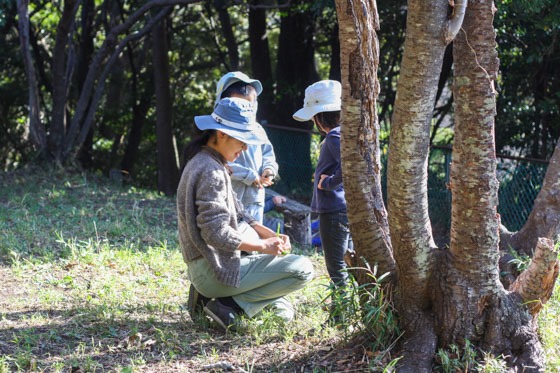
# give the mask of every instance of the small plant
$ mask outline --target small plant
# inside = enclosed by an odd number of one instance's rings
[[[500,357],[496,357],[490,353],[482,352],[480,355],[470,341],[466,340],[465,344],[462,348],[456,345],[450,345],[448,349],[439,349],[436,355],[436,364],[435,371],[444,373],[467,372],[502,373],[508,371],[506,361]]]
[[[459,352],[459,347],[455,345],[451,345],[448,350],[440,349],[437,352],[436,357],[436,361],[438,364],[441,372],[446,373],[451,373],[459,371],[462,371],[463,366],[461,363]]]
[[[477,372],[484,373],[503,373],[508,371],[507,365],[505,360],[501,357],[496,357],[489,353],[483,353],[483,361],[478,364],[477,368]]]
[[[5,356],[1,356],[0,359],[0,373],[10,373],[11,371],[9,361],[9,357]]]
[[[394,359],[383,369],[383,373],[391,373],[396,372],[396,365],[401,358],[401,357]]]
[[[16,354],[14,362],[19,371],[20,370],[32,371],[36,370],[36,362],[33,358],[32,354],[28,351],[23,351],[25,352],[20,352]]]
[[[513,250],[510,250],[510,254],[514,257],[508,263],[515,265],[517,272],[521,272],[528,268],[531,263],[532,259],[532,258],[526,255],[520,255],[517,251]]]

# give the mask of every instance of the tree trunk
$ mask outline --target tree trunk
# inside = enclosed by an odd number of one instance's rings
[[[97,107],[102,95],[105,80],[112,66],[128,42],[142,38],[153,26],[170,13],[172,9],[171,5],[180,4],[187,5],[197,0],[153,0],[146,3],[131,15],[126,18],[122,23],[112,28],[107,34],[102,45],[95,54],[89,66],[88,72],[78,99],[71,122],[64,140],[64,150],[62,156],[63,160],[71,158],[74,154],[76,148],[84,142],[92,125]],[[145,14],[152,9],[160,7],[158,12],[150,17],[140,29],[122,38],[121,34],[126,34],[132,27],[145,18]],[[104,61],[110,56],[107,62]]]
[[[169,71],[168,46],[166,28],[166,22],[162,21],[155,26],[152,31],[153,47],[154,82],[155,86],[156,102],[156,126],[157,148],[158,184],[158,190],[169,196],[171,196],[175,194],[179,179],[179,167],[177,163],[177,159],[174,149],[172,127],[172,102],[169,84]]]
[[[121,170],[126,173],[132,176],[134,165],[136,163],[138,151],[142,138],[142,129],[145,123],[147,113],[151,106],[151,100],[154,94],[152,90],[153,84],[152,79],[147,78],[148,82],[144,91],[140,94],[139,81],[139,73],[136,68],[133,57],[131,54],[130,59],[130,65],[132,72],[132,86],[131,97],[132,117],[125,150],[121,164]],[[149,76],[153,76],[153,72],[148,72]],[[149,43],[145,42],[146,48],[148,48]]]
[[[377,120],[376,105],[379,92],[379,82],[377,78],[377,71],[379,59],[379,51],[376,31],[379,27],[375,1],[361,4],[357,1],[340,0],[336,2],[341,48],[341,75],[343,100],[341,134],[341,160],[344,165],[343,174],[350,226],[356,252],[356,259],[352,266],[362,266],[366,263],[372,268],[378,266],[377,274],[390,273],[393,280],[395,275],[395,263],[393,257],[386,211],[381,190],[381,164],[379,150],[379,124]],[[354,271],[354,275],[361,285],[372,281],[365,271]]]
[[[315,68],[313,37],[315,32],[313,12],[306,10],[302,10],[303,6],[313,4],[311,0],[296,0],[281,18],[281,30],[278,45],[277,78],[277,94],[278,98],[276,116],[277,124],[292,127],[301,128],[301,124],[292,118],[292,114],[302,106],[305,88],[320,79]]]
[[[55,43],[53,52],[52,73],[52,83],[53,87],[52,98],[53,102],[49,141],[49,149],[51,154],[55,154],[55,158],[60,160],[62,149],[62,143],[64,138],[66,127],[66,111],[69,87],[71,77],[74,67],[74,52],[69,47],[69,42],[71,34],[71,28],[75,21],[76,13],[78,8],[75,0],[64,1],[64,6],[60,20],[57,26]]]
[[[332,34],[330,38],[331,42],[331,57],[330,64],[329,79],[333,80],[342,81],[341,73],[342,69],[341,64],[341,52],[339,36],[340,35],[339,28],[339,22],[333,28]]]
[[[40,154],[44,154],[47,150],[47,139],[45,130],[40,117],[39,94],[34,65],[31,55],[29,39],[29,5],[28,0],[17,0],[18,13],[19,19],[18,25],[21,45],[22,47],[23,59],[28,80],[29,96],[29,107],[28,132],[29,138]]]
[[[277,83],[276,95],[277,99],[274,120],[272,124],[300,129],[311,130],[313,126],[311,122],[303,124],[294,120],[292,116],[303,104],[304,92],[306,87],[319,79],[315,66],[313,41],[315,20],[313,14],[309,9],[314,2],[310,0],[296,0],[281,18],[281,29],[278,43],[276,79]],[[281,179],[277,186],[287,191],[309,191],[313,173],[310,154],[311,136],[307,133],[283,131],[281,139],[270,138],[275,146],[278,141],[282,143],[283,151],[276,153],[277,161],[280,166]],[[297,168],[293,166],[294,158],[298,160]],[[310,199],[310,195],[298,196]]]
[[[237,46],[237,42],[234,34],[228,10],[228,5],[229,1],[225,0],[214,0],[214,5],[217,10],[221,26],[222,31],[222,35],[225,40],[225,44],[228,52],[229,60],[229,66],[227,66],[227,70],[231,71],[235,71],[239,70],[239,54]]]
[[[496,178],[496,161],[493,136],[496,92],[493,84],[499,67],[492,24],[493,15],[490,9],[493,1],[485,1],[485,6],[472,5],[468,8],[462,31],[454,41],[455,73],[454,79],[455,115],[455,136],[451,169],[452,213],[449,263],[444,264],[451,268],[446,289],[453,297],[443,300],[442,325],[441,343],[445,346],[462,338],[472,341],[480,339],[480,327],[474,328],[483,323],[484,311],[489,304],[488,298],[498,294],[498,283],[498,225],[497,204],[498,182]]]
[[[440,347],[447,347],[452,344],[463,346],[466,340],[485,351],[504,356],[513,370],[527,372],[541,372],[543,367],[542,351],[536,331],[536,324],[525,303],[534,300],[547,301],[558,272],[556,253],[550,256],[551,247],[544,241],[540,248],[540,255],[516,282],[511,292],[506,292],[499,280],[498,260],[499,256],[498,243],[499,217],[497,213],[498,195],[494,134],[494,118],[496,111],[496,97],[495,84],[499,62],[497,56],[493,18],[495,8],[492,0],[469,2],[462,28],[454,42],[455,139],[451,175],[452,207],[451,240],[449,252],[442,256],[445,260],[438,269],[438,288],[435,295],[437,333]],[[545,291],[537,290],[536,284],[547,284]],[[532,314],[536,316],[537,308],[532,308]]]
[[[263,91],[258,99],[259,107],[257,115],[258,119],[262,123],[269,122],[274,114],[274,93],[273,78],[267,31],[266,9],[260,8],[249,7],[249,35],[251,62],[251,67],[253,78],[260,80],[263,86]],[[255,6],[261,2],[255,1]]]
[[[396,303],[404,333],[403,358],[399,363],[399,372],[430,372],[437,341],[434,329],[434,321],[429,298],[430,282],[433,266],[433,250],[435,249],[428,212],[427,183],[430,126],[446,43],[443,37],[447,22],[448,2],[429,0],[409,0],[405,44],[391,131],[387,180],[389,223],[395,259],[397,263],[398,287]]]
[[[81,30],[80,47],[78,57],[78,62],[76,68],[76,79],[77,91],[81,92],[83,88],[83,84],[88,74],[88,69],[94,50],[93,40],[94,36],[93,24],[94,20],[94,7],[95,5],[93,0],[85,0],[82,5]],[[89,130],[87,138],[81,146],[78,157],[80,164],[87,169],[91,169],[93,165],[93,137],[94,133],[93,128]],[[61,142],[57,156],[60,158],[63,147]],[[65,119],[64,128],[64,134],[66,131],[67,123]]]

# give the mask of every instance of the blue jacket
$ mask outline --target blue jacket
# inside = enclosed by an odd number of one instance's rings
[[[320,213],[346,212],[346,204],[343,186],[340,151],[340,126],[331,129],[322,143],[318,162],[314,176],[314,189],[311,205],[312,212]],[[317,187],[321,174],[330,175],[322,181],[322,190],[318,189]]]
[[[238,198],[245,207],[251,204],[259,204],[264,207],[265,193],[264,188],[259,189],[253,185],[265,169],[271,169],[276,176],[278,173],[278,167],[273,148],[271,144],[264,144],[260,145],[248,145],[246,151],[242,152],[240,156],[233,162],[228,163],[232,170],[231,180],[233,188]]]

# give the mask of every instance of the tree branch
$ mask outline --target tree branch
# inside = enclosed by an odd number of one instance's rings
[[[543,185],[534,203],[533,208],[524,226],[517,232],[513,234],[501,234],[500,239],[500,250],[505,251],[512,249],[523,255],[531,255],[536,243],[537,237],[545,237],[557,242],[560,240],[560,141],[558,141],[554,152],[550,160],[544,180]]]
[[[557,258],[558,252],[555,248],[552,240],[545,238],[539,238],[537,243],[532,261],[529,267],[524,271],[521,274],[511,286],[510,290],[520,295],[527,306],[531,315],[536,316],[542,307],[551,297],[558,274],[559,270],[559,262]]]
[[[468,0],[449,0],[450,4],[453,8],[453,12],[448,22],[447,27],[444,32],[444,39],[447,44],[453,41],[458,33],[462,26],[467,6]]]
[[[109,60],[105,66],[95,88],[93,97],[79,135],[77,141],[76,146],[80,146],[85,140],[93,122],[97,106],[101,98],[107,76],[108,76],[112,66],[116,61],[122,52],[122,51],[129,42],[140,39],[150,31],[154,25],[158,23],[172,11],[172,7],[165,7],[155,16],[139,31],[129,35],[120,42],[113,52]]]
[[[92,61],[87,75],[77,104],[75,113],[64,141],[64,151],[62,156],[63,160],[69,155],[76,146],[76,140],[81,130],[88,118],[93,118],[93,115],[87,110],[95,110],[95,107],[90,108],[89,104],[93,94],[93,87],[101,69],[103,62],[113,49],[118,42],[118,36],[128,31],[150,10],[155,7],[162,6],[185,5],[200,2],[200,0],[153,0],[148,2],[135,12],[122,23],[112,29],[107,36],[103,44],[98,51]]]

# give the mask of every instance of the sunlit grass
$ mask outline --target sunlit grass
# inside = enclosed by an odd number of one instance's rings
[[[314,264],[317,276],[307,287],[288,296],[296,308],[297,318],[286,326],[271,313],[264,312],[260,317],[246,321],[244,333],[223,335],[203,314],[192,317],[185,309],[189,284],[177,239],[175,200],[153,192],[115,185],[92,175],[66,173],[55,171],[0,174],[0,276],[3,280],[0,290],[0,372],[27,371],[65,372],[80,369],[84,371],[198,371],[226,362],[247,371],[292,371],[299,370],[321,372],[340,371],[348,368],[391,372],[396,361],[392,354],[395,341],[399,338],[395,313],[384,299],[383,288],[375,285],[348,289],[349,298],[339,303],[351,310],[346,327],[334,327],[327,322],[332,299],[322,255],[306,252]],[[539,326],[546,359],[546,373],[560,371],[560,298],[557,290],[539,315]],[[440,351],[438,358],[448,371],[471,364],[470,351]],[[503,359],[485,354],[477,363],[478,371],[499,372],[503,367]],[[343,354],[352,358],[336,359],[336,353],[346,350]],[[380,274],[372,273],[373,284]],[[363,319],[370,320],[369,325],[363,325]]]
[[[265,312],[259,317],[247,321],[244,333],[223,335],[203,314],[192,316],[185,310],[189,285],[177,238],[175,200],[153,192],[115,185],[93,175],[73,174],[55,170],[44,172],[30,170],[0,176],[0,275],[4,275],[4,298],[0,297],[0,371],[67,371],[80,369],[84,371],[195,371],[227,360],[247,371],[290,370],[313,363],[319,356],[332,354],[340,343],[347,344],[354,334],[326,325],[328,314],[324,305],[329,283],[322,256],[308,252],[318,276],[305,288],[289,296],[297,310],[297,318],[286,326],[272,314]],[[314,371],[332,371],[337,359],[325,359]]]
[[[539,315],[539,333],[545,353],[546,371],[551,373],[560,371],[560,286],[557,281],[553,295],[547,304],[545,304]]]

